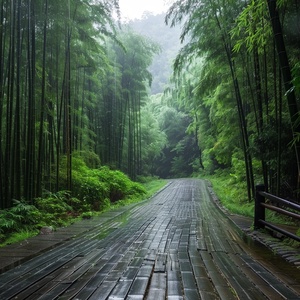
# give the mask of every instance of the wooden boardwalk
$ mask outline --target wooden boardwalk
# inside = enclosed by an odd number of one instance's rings
[[[175,180],[153,198],[148,201],[136,206],[119,216],[108,220],[87,233],[60,245],[0,275],[0,299],[112,299],[151,299],[155,300],[206,299],[299,299],[300,283],[292,265],[284,274],[279,274],[269,262],[264,263],[255,251],[249,255],[247,246],[232,226],[230,220],[224,216],[211,200],[205,181],[190,179]],[[267,266],[273,269],[268,270]]]

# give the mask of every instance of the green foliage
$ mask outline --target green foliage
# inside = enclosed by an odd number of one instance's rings
[[[245,182],[246,178],[245,169],[245,162],[243,158],[243,154],[240,150],[233,153],[231,163],[232,163],[231,172],[231,177],[235,179],[236,182]]]
[[[216,193],[223,206],[225,207],[232,213],[254,218],[254,213],[255,205],[254,201],[248,201],[246,191],[246,183],[243,181],[237,179],[233,174],[229,174],[225,172],[219,172],[213,176],[206,176],[207,179],[212,183],[213,189]],[[295,223],[288,217],[282,215],[270,210],[266,210],[266,221],[276,224],[295,225]]]
[[[160,130],[163,134],[164,139],[161,144],[162,148],[159,154],[155,156],[152,162],[152,173],[163,178],[178,177],[182,176],[185,177],[190,176],[193,172],[193,163],[199,154],[199,151],[195,135],[195,132],[191,131],[187,134],[191,119],[189,115],[180,109],[178,107],[176,102],[167,103],[172,96],[169,92],[166,92],[164,96],[152,97],[153,113],[159,125]]]
[[[15,231],[19,231],[19,229],[29,227],[36,224],[36,219],[35,217],[38,211],[35,206],[27,204],[26,202],[20,201],[15,200],[12,208],[0,211],[0,234],[8,234]]]
[[[294,66],[292,70],[293,80],[294,87],[296,91],[297,95],[300,95],[300,62],[297,62]]]
[[[76,199],[80,199],[83,205],[89,206],[93,209],[99,211],[103,210],[109,207],[111,203],[121,200],[139,195],[142,195],[146,193],[145,189],[138,183],[131,181],[127,175],[120,171],[116,170],[111,170],[109,167],[105,166],[98,168],[94,168],[90,169],[86,164],[83,157],[79,155],[73,156],[72,185],[72,194]],[[63,187],[66,176],[66,158],[63,158],[60,168],[60,182]]]
[[[50,193],[52,192],[47,193],[43,198],[39,198],[35,199],[35,205],[42,211],[48,212],[51,213],[58,213],[58,214],[62,213],[66,211],[71,211],[72,207],[71,206],[67,204],[68,199],[70,196],[69,192],[65,191],[60,191],[56,193]]]
[[[85,165],[89,168],[93,169],[98,168],[101,166],[101,162],[99,156],[95,153],[91,151],[74,151],[72,154],[73,160],[72,165],[72,169],[78,170],[80,167],[84,167]],[[76,164],[76,163],[80,165],[78,166]],[[75,157],[75,161],[74,159]]]
[[[223,172],[223,173],[219,172],[219,173],[213,176],[206,177],[212,182],[213,188],[221,202],[227,209],[234,213],[250,217],[254,217],[254,202],[247,202],[246,183],[243,181],[237,181],[236,178],[227,173]]]
[[[251,52],[258,49],[258,51],[263,52],[264,47],[266,47],[270,41],[272,36],[272,30],[271,25],[268,21],[269,15],[268,16],[267,1],[250,1],[248,5],[244,8],[236,19],[236,24],[231,33],[233,39],[237,37],[240,39],[235,43],[233,50],[239,52],[242,46],[246,47],[247,51]]]
[[[43,196],[45,197],[35,198],[35,206],[37,207],[38,211],[35,216],[39,222],[38,227],[49,226],[58,227],[69,223],[72,217],[76,217],[79,212],[89,209],[89,206],[84,206],[82,202],[75,198],[71,197],[69,192],[65,191],[60,191],[56,193],[49,192]]]
[[[142,147],[142,157],[143,165],[142,174],[146,176],[155,174],[155,168],[154,161],[160,157],[162,149],[164,148],[167,142],[167,138],[165,132],[160,129],[159,125],[159,121],[157,115],[161,107],[161,95],[159,96],[152,96],[148,101],[141,111],[141,121],[142,145],[147,145],[146,147]]]
[[[19,239],[24,237],[23,232],[31,232],[29,233],[36,232],[36,227],[38,223],[37,216],[39,213],[35,206],[27,204],[26,202],[14,200],[14,204],[11,208],[0,211],[0,242],[6,241],[9,237],[18,235],[12,241],[15,239]]]
[[[103,167],[98,170],[95,170],[95,174],[101,182],[105,183],[108,187],[109,193],[109,198],[111,202],[115,202],[121,200],[139,195],[145,194],[146,191],[141,184],[131,181],[127,175],[120,171],[116,170],[111,170],[107,167]]]
[[[45,226],[54,228],[67,225],[73,222],[80,216],[85,219],[90,218],[99,213],[92,210],[91,206],[85,201],[72,197],[68,191],[60,191],[56,193],[46,192],[43,197],[38,198],[34,200],[35,205],[30,205],[22,201],[14,201],[15,205],[11,208],[0,211],[0,246],[2,246],[26,239],[37,234],[40,228]],[[107,181],[106,185],[110,186],[112,194],[120,196],[122,194],[122,198],[112,204],[109,198],[105,198],[102,202],[102,210],[112,209],[116,207],[130,204],[144,199],[146,194],[150,196],[167,183],[163,180],[159,180],[151,178],[143,179],[148,183],[141,184],[133,182],[124,174],[118,171],[113,171],[106,167],[97,170],[91,170],[97,179],[101,178]],[[121,187],[125,189],[125,193],[120,191]],[[114,182],[110,185],[110,181]]]
[[[162,188],[167,184],[167,181],[163,179],[159,179],[154,177],[150,177],[146,178],[145,177],[141,180],[140,178],[140,182],[143,182],[143,185],[145,189],[147,192],[147,196],[150,196]]]
[[[204,169],[200,170],[201,174],[217,174],[225,169],[234,183],[247,182],[248,196],[250,202],[255,192],[254,186],[256,182],[264,182],[273,193],[281,194],[289,192],[293,198],[297,187],[297,156],[290,145],[297,145],[300,140],[299,128],[300,121],[293,123],[293,131],[289,121],[297,115],[296,101],[288,99],[290,94],[299,93],[299,31],[295,24],[299,24],[299,7],[294,3],[277,0],[279,17],[277,27],[281,23],[284,35],[283,37],[290,64],[293,68],[293,85],[288,92],[284,91],[283,82],[291,81],[287,76],[288,66],[281,66],[274,40],[272,25],[273,18],[268,10],[267,1],[225,1],[207,0],[200,1],[189,0],[185,1],[175,1],[167,13],[166,21],[173,26],[183,24],[181,38],[190,38],[179,53],[174,63],[174,86],[170,93],[172,102],[186,112],[191,118],[188,128],[195,131]],[[177,169],[179,175],[182,161],[188,161],[178,156],[173,161],[173,169]],[[180,149],[182,145],[178,144],[174,149]],[[282,75],[286,76],[286,80],[282,81]],[[281,68],[287,71],[277,72]],[[291,114],[291,107],[295,109]]]
[[[105,199],[109,197],[109,190],[107,185],[99,180],[96,175],[89,171],[84,173],[73,172],[72,183],[72,192],[75,197],[81,199],[85,203],[90,204],[94,210],[100,210],[104,208]]]
[[[36,235],[38,232],[37,230],[31,229],[20,229],[17,231],[15,231],[8,235],[2,234],[0,232],[0,247],[7,245],[8,245],[22,241],[23,241],[31,237],[36,236]]]
[[[143,106],[148,99],[149,88],[152,81],[152,76],[148,69],[154,56],[159,50],[159,46],[147,37],[140,35],[125,25],[120,29],[119,36],[122,43],[123,47],[115,43],[108,43],[108,50],[112,63],[113,70],[109,72],[104,86],[102,95],[103,99],[101,105],[96,107],[99,111],[99,121],[101,125],[97,125],[97,132],[98,142],[96,151],[101,157],[102,163],[116,168],[125,172],[133,179],[142,172],[142,159],[146,151],[142,154],[143,149],[142,136],[144,135],[142,122],[141,111]]]
[[[3,89],[12,91],[1,98],[1,116],[0,120],[1,142],[0,149],[1,157],[8,162],[16,160],[15,163],[0,164],[1,181],[0,208],[10,207],[12,198],[31,200],[36,197],[40,197],[43,189],[57,190],[57,173],[52,172],[54,160],[60,160],[60,155],[67,152],[67,148],[72,144],[72,149],[81,149],[80,154],[89,167],[96,168],[100,166],[99,158],[88,150],[95,148],[97,136],[94,129],[99,122],[94,115],[96,107],[101,107],[103,100],[103,86],[112,65],[106,47],[107,40],[112,40],[120,46],[116,31],[117,25],[115,16],[119,11],[118,1],[99,1],[71,0],[67,1],[35,1],[31,2],[17,1],[2,2],[2,8],[6,15],[2,14],[0,20],[3,36],[0,43],[1,52],[6,57],[13,58],[3,62],[1,73]],[[72,126],[72,134],[67,133],[68,121]],[[27,15],[34,15],[30,22],[25,21]],[[12,24],[20,24],[10,31]],[[16,138],[11,140],[13,131]],[[13,70],[10,75],[5,70]],[[22,31],[29,34],[22,35]],[[15,118],[8,118],[9,114]]]
[[[79,212],[81,212],[89,208],[83,206],[81,202],[77,199],[70,197],[69,193],[65,191],[61,191],[56,193],[48,193],[42,198],[35,199],[33,206],[25,202],[15,200],[12,208],[7,209],[0,211],[0,234],[2,239],[7,239],[6,244],[12,235],[12,239],[18,239],[22,238],[24,232],[30,235],[37,232],[42,226],[50,226],[57,227],[69,224]]]

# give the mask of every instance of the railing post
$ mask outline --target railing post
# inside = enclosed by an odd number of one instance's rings
[[[257,185],[256,186],[255,207],[254,224],[254,228],[257,229],[261,229],[265,227],[264,224],[262,224],[258,221],[261,220],[265,221],[265,208],[260,204],[265,202],[265,197],[259,194],[261,193],[258,192],[266,190],[265,189],[265,186],[263,184]]]

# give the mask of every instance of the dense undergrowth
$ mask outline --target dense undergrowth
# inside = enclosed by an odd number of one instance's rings
[[[31,204],[21,200],[14,200],[14,207],[0,211],[0,246],[13,243],[35,235],[39,233],[41,228],[46,227],[54,229],[60,227],[66,226],[82,218],[88,218],[114,208],[143,200],[149,196],[164,185],[165,181],[152,178],[141,178],[140,183],[130,180],[128,176],[117,170],[111,170],[107,167],[89,168],[81,158],[75,157],[72,184],[72,192],[64,190],[54,193],[45,191],[42,197],[33,199]],[[65,175],[63,166],[61,169],[61,184],[64,181]]]

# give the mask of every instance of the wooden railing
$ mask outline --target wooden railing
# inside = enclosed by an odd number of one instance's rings
[[[300,205],[295,203],[268,193],[263,190],[265,190],[264,185],[257,185],[256,188],[255,211],[254,222],[254,229],[262,229],[266,227],[278,232],[288,237],[300,242],[300,236],[295,235],[295,234],[273,224],[267,221],[266,222],[266,217],[265,210],[268,209],[276,212],[290,217],[296,220],[300,220]],[[291,209],[292,211],[287,210]],[[267,202],[266,200],[270,200]]]

